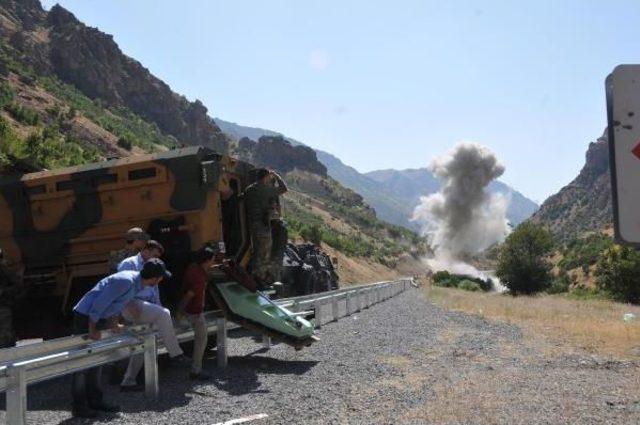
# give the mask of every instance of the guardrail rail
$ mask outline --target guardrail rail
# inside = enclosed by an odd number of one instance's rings
[[[103,339],[94,342],[85,335],[64,337],[19,347],[0,349],[0,392],[6,392],[6,418],[9,425],[26,425],[27,391],[28,385],[104,365],[140,354],[144,355],[145,395],[151,398],[158,397],[159,389],[157,355],[167,352],[156,332],[146,325],[129,326],[123,333],[116,334],[103,330]],[[347,287],[337,290],[290,298],[275,300],[277,304],[297,315],[314,316],[314,324],[318,328],[328,323],[360,311],[405,291],[414,282],[409,278],[399,280]],[[217,367],[227,367],[227,331],[235,325],[230,325],[219,310],[205,313],[208,332],[217,334]],[[193,339],[193,330],[188,324],[178,324],[175,329],[179,342],[185,342]],[[272,339],[263,335],[263,343],[266,348],[270,347]]]

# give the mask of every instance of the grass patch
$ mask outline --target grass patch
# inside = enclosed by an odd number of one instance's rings
[[[62,167],[78,165],[99,160],[100,156],[98,150],[83,145],[72,137],[63,135],[56,125],[38,128],[25,139],[20,138],[11,127],[9,123],[0,117],[0,167],[4,168],[11,165],[11,158],[23,159],[28,158],[34,163],[44,168],[51,169]]]
[[[124,107],[107,107],[100,99],[92,100],[86,96],[73,86],[65,83],[52,76],[42,76],[37,80],[47,91],[66,102],[71,108],[72,116],[77,111],[116,136],[128,146],[136,146],[149,152],[157,151],[157,146],[176,147],[178,143],[175,137],[164,135],[155,123],[150,123],[128,109]]]
[[[602,299],[594,294],[580,298],[573,294],[561,295],[544,295],[515,297],[493,293],[475,293],[432,286],[425,289],[426,296],[435,303],[447,309],[480,315],[488,319],[515,324],[533,335],[548,338],[558,347],[570,348],[577,347],[592,352],[607,355],[616,355],[631,358],[637,357],[640,346],[640,307]],[[627,313],[634,313],[639,319],[626,323],[622,317]]]

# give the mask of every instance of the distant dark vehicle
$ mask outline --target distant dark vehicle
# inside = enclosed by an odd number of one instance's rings
[[[339,289],[339,277],[329,256],[312,243],[308,243],[296,245],[288,242],[283,261],[283,273],[282,277],[283,289],[283,296],[297,296]]]

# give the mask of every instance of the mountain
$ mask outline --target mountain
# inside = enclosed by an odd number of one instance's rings
[[[414,208],[418,205],[420,197],[436,192],[440,187],[440,183],[426,168],[401,170],[380,170],[362,174],[355,169],[343,163],[340,159],[329,153],[316,149],[317,158],[327,169],[329,175],[343,185],[362,195],[365,201],[375,209],[377,216],[384,220],[394,224],[418,231],[418,225],[410,220]],[[531,216],[537,209],[538,205],[502,182],[497,181],[491,184],[490,189],[492,193],[502,193],[508,196],[511,200],[507,213],[508,218],[512,224],[517,225]],[[239,139],[244,138],[256,139],[264,136],[280,136],[295,145],[303,143],[271,130],[245,126],[215,118],[216,123],[225,132]]]
[[[124,146],[139,146],[146,150],[153,147],[193,144],[207,146],[224,153],[227,149],[227,138],[207,114],[207,110],[198,99],[192,102],[172,91],[168,85],[153,75],[137,61],[123,54],[111,36],[83,24],[70,12],[56,4],[47,13],[37,0],[3,0],[0,5],[0,75],[3,79],[4,102],[12,105],[5,109],[4,117],[21,130],[38,120],[45,125],[60,124],[57,129],[74,140],[70,142],[89,149],[88,138],[103,155],[116,156],[127,154],[116,144],[121,138],[129,140]],[[34,122],[30,122],[25,115],[30,115]],[[83,115],[76,119],[76,111]]]
[[[425,241],[409,231],[379,220],[362,196],[331,178],[313,149],[275,133],[262,130],[247,134],[256,140],[236,137],[235,130],[227,126],[223,132],[199,100],[191,101],[177,93],[133,58],[124,55],[112,37],[82,23],[69,11],[56,4],[48,13],[37,0],[0,0],[0,175],[79,165],[111,158],[172,149],[182,145],[201,145],[248,160],[256,165],[276,169],[283,175],[290,189],[283,202],[291,238],[321,235],[325,249],[345,266],[341,273],[347,281],[363,281],[417,273],[424,266],[416,259],[426,251]]]
[[[597,231],[601,230],[612,225],[612,205],[609,166],[609,155],[606,129],[604,134],[594,142],[590,143],[586,155],[585,164],[576,178],[557,193],[547,199],[531,219],[535,223],[546,225],[551,229],[555,236],[561,240],[566,241],[580,236],[586,232]]]
[[[399,200],[399,205],[404,206],[403,213],[405,220],[410,217],[414,209],[418,204],[421,197],[431,194],[439,190],[440,183],[427,168],[423,168],[417,169],[395,170],[380,170],[367,173],[365,175],[381,184]],[[493,180],[488,187],[490,193],[500,193],[508,197],[510,201],[507,211],[507,218],[514,225],[521,223],[532,215],[538,208],[537,204],[502,182]]]

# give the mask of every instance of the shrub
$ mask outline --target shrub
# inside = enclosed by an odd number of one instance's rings
[[[461,274],[452,274],[447,271],[438,271],[433,276],[433,283],[435,286],[455,288],[472,291],[477,291],[481,290],[486,292],[492,290],[492,280],[490,279],[485,280],[483,279]]]
[[[57,126],[51,126],[35,131],[29,135],[25,141],[25,154],[31,158],[34,162],[46,168],[51,169],[60,167],[80,165],[85,163],[97,161],[99,157],[97,150],[82,146],[78,142],[70,136],[66,137],[61,134]]]
[[[496,273],[497,276],[513,295],[522,294],[531,294],[544,290],[550,286],[551,280],[550,266],[546,259],[553,246],[553,239],[551,235],[546,229],[531,223],[525,222],[516,228],[506,239],[500,251]]]
[[[464,279],[459,282],[457,286],[460,290],[461,289],[474,292],[478,291],[482,290],[481,289],[480,285],[476,282],[466,279]]]
[[[120,137],[117,143],[118,146],[129,151],[131,151],[132,147],[132,142],[125,137]]]
[[[597,285],[598,289],[605,291],[617,300],[636,304],[640,303],[640,285],[637,283],[640,276],[640,252],[633,248],[614,245],[603,252],[597,263],[596,270]]]
[[[601,253],[611,246],[613,242],[609,236],[598,233],[582,238],[575,239],[567,243],[566,247],[563,251],[563,258],[558,265],[562,271],[567,271],[575,268],[580,267],[587,273],[590,266],[596,263]]]
[[[311,242],[315,245],[320,246],[322,242],[323,238],[322,231],[318,225],[313,225],[309,226],[304,226],[300,232],[300,236],[306,241]]]
[[[53,106],[47,108],[46,111],[49,115],[55,119],[58,119],[61,115],[62,112],[60,107],[58,104],[54,104]]]
[[[3,108],[12,103],[15,97],[15,93],[13,89],[7,82],[0,84],[0,108]]]
[[[571,282],[569,276],[565,274],[553,280],[551,284],[546,291],[547,293],[551,294],[555,294],[568,292]]]
[[[40,123],[40,117],[38,113],[34,110],[28,107],[24,107],[15,103],[11,103],[5,106],[5,108],[10,114],[13,118],[20,122],[24,124],[34,126]]]

